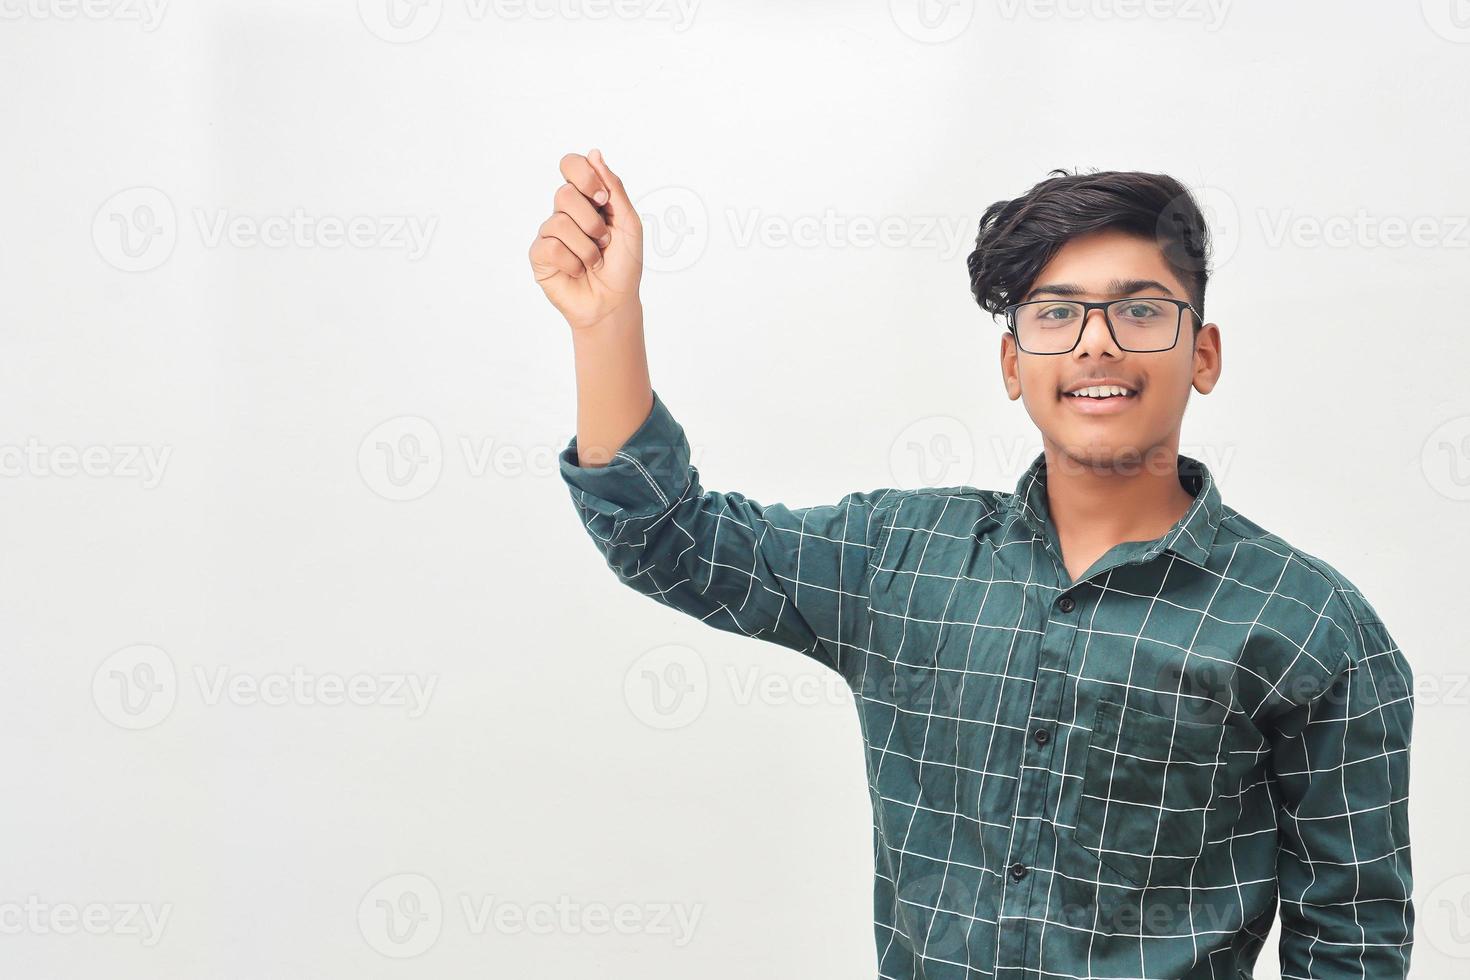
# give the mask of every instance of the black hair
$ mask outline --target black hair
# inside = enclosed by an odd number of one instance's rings
[[[1209,230],[1203,214],[1191,193],[1175,179],[1167,175],[1132,171],[1106,171],[1083,174],[1054,169],[1023,196],[990,204],[981,218],[974,249],[967,259],[972,294],[984,311],[999,315],[1007,304],[1021,302],[1050,258],[1072,237],[1109,227],[1152,239],[1159,244],[1166,262],[1186,286],[1189,298],[1201,317],[1193,322],[1196,334],[1202,325],[1210,249]]]

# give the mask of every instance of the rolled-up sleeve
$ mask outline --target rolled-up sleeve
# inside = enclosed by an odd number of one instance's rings
[[[868,574],[871,554],[882,525],[883,503],[894,489],[849,493],[834,504],[794,509],[779,503],[763,504],[738,492],[704,491],[683,429],[655,389],[651,412],[605,466],[581,467],[574,435],[559,455],[559,469],[586,530],[620,580],[633,589],[719,629],[765,640],[799,651],[842,673],[846,652],[866,640]]]
[[[1273,750],[1275,778],[1280,791],[1280,847],[1278,855],[1282,926],[1279,950],[1282,978],[1391,980],[1408,974],[1414,925],[1408,803],[1413,698],[1410,666],[1382,622],[1356,622],[1349,616],[1338,631],[1341,643],[1335,669],[1322,693],[1281,719]]]

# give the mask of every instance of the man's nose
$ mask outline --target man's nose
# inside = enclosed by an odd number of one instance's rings
[[[1087,310],[1083,323],[1082,332],[1076,353],[1100,354],[1106,352],[1116,355],[1122,353],[1120,349],[1114,341],[1109,330],[1103,308]]]

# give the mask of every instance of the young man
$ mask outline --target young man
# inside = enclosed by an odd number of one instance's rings
[[[1282,977],[1386,980],[1407,975],[1414,922],[1407,803],[1412,704],[1409,666],[1376,611],[1341,573],[1226,506],[1210,469],[1176,450],[1190,389],[1209,393],[1221,374],[1220,328],[1203,320],[1208,228],[1186,189],[1164,175],[1112,172],[1054,176],[985,212],[968,271],[981,308],[1006,317],[999,359],[1003,383],[1040,429],[1043,449],[1009,492],[962,486],[849,493],[835,504],[795,509],[701,488],[683,430],[648,381],[640,307],[641,223],[619,179],[596,152],[563,157],[555,210],[529,250],[536,279],[573,329],[578,391],[577,432],[560,455],[560,469],[591,538],[626,585],[716,627],[787,646],[841,673],[854,692],[865,742],[874,824],[876,942],[882,978],[1214,978],[1249,977],[1280,903]]]

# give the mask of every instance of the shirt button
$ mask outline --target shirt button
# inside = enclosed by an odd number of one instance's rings
[[[1010,866],[1009,872],[1013,880],[1018,882],[1025,878],[1028,872],[1028,868],[1023,864],[1018,862]]]
[[[1050,734],[1048,730],[1043,728],[1039,728],[1033,732],[1033,738],[1038,745],[1045,745],[1049,742]]]
[[[1063,595],[1057,601],[1057,606],[1060,611],[1065,613],[1074,610],[1075,602],[1072,596],[1068,595]]]

